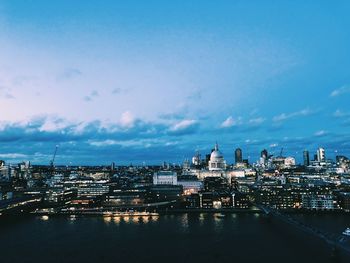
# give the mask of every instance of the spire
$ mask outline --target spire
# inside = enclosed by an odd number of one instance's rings
[[[218,145],[217,140],[215,146],[215,151],[218,151]]]

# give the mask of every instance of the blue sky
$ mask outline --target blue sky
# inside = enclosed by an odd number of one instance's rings
[[[63,164],[90,164],[115,162],[119,164],[138,163],[182,162],[184,158],[190,158],[197,149],[203,154],[211,150],[216,140],[229,163],[233,162],[233,150],[241,146],[245,158],[255,161],[263,147],[276,154],[283,146],[285,154],[301,158],[303,148],[314,152],[318,146],[325,147],[329,157],[339,154],[350,155],[350,51],[350,22],[348,1],[125,1],[30,1],[2,0],[0,4],[0,158],[13,163],[29,159],[34,163],[48,163],[56,144],[60,145],[57,162]]]

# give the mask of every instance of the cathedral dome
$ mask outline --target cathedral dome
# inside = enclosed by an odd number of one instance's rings
[[[211,154],[210,159],[213,160],[218,159],[222,159],[223,157],[222,153],[218,150],[214,150]]]
[[[218,144],[216,142],[213,152],[211,153],[209,163],[208,163],[210,172],[211,171],[221,171],[225,169],[226,167],[226,163],[222,154],[219,150],[218,148]]]

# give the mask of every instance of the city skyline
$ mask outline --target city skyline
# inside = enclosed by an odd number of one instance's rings
[[[56,144],[60,145],[56,162],[60,164],[105,164],[114,161],[122,164],[139,163],[159,164],[163,161],[180,163],[186,158],[191,158],[197,149],[203,154],[209,152],[216,140],[229,163],[233,162],[234,150],[239,147],[243,152],[243,158],[250,156],[250,161],[255,162],[264,148],[277,154],[282,147],[287,155],[294,156],[301,162],[306,148],[312,156],[319,146],[325,148],[327,157],[350,154],[350,113],[348,102],[350,97],[349,56],[350,35],[347,29],[350,23],[347,13],[350,4],[345,1],[309,3],[301,2],[280,3],[268,2],[221,1],[214,3],[202,1],[185,1],[181,5],[155,1],[124,3],[117,1],[105,1],[102,5],[92,1],[53,1],[1,1],[0,6],[0,158],[12,163],[27,160],[40,164],[49,164]]]

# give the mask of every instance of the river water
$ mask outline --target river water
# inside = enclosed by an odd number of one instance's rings
[[[229,214],[222,218],[214,214],[182,214],[147,217],[114,218],[92,217],[38,217],[8,218],[0,220],[0,263],[15,262],[65,262],[183,262],[307,262],[350,262],[346,255],[334,256],[330,248],[321,241],[274,219],[269,219],[259,214]],[[299,219],[331,232],[340,234],[346,227],[350,227],[350,216],[334,214],[330,215],[298,215]]]

